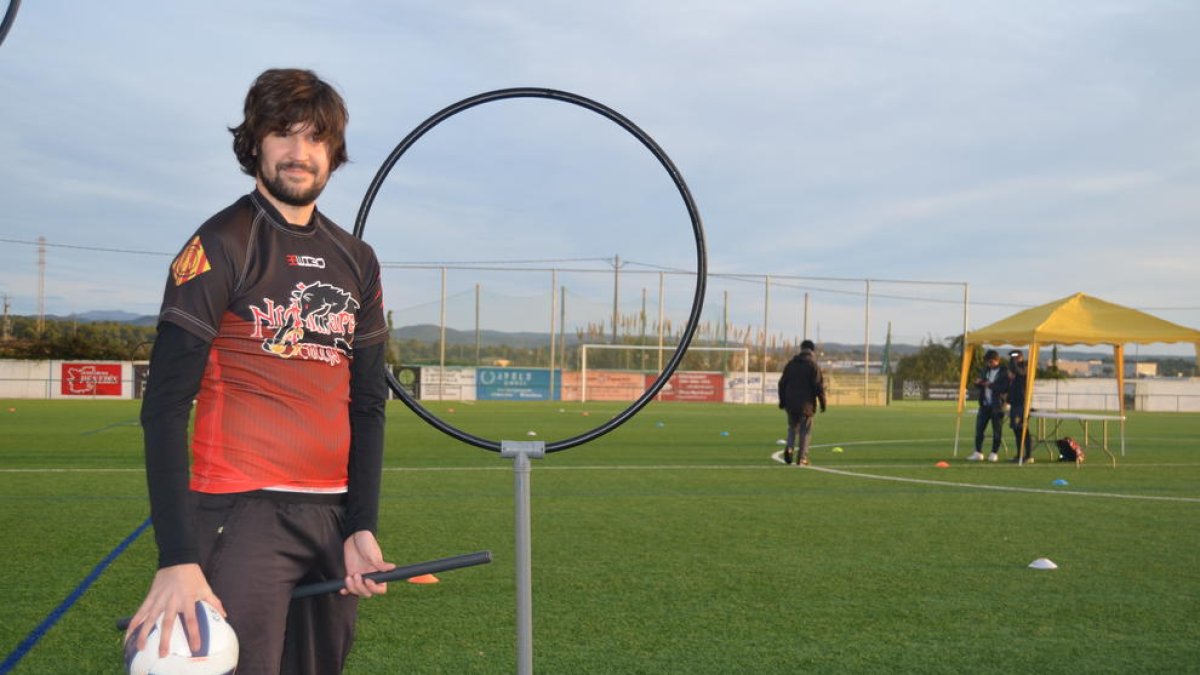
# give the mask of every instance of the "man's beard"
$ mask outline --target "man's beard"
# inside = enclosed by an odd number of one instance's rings
[[[294,166],[298,166],[308,171],[312,168],[302,163],[281,163],[276,166],[274,176],[268,176],[260,164],[259,169],[259,176],[270,195],[284,204],[297,207],[305,207],[313,204],[322,192],[328,181],[328,175],[322,180],[313,170],[314,182],[308,187],[302,187],[293,184],[284,179],[283,174],[285,170]]]

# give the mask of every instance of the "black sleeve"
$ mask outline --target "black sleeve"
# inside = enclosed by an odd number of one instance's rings
[[[141,410],[141,423],[143,428],[146,472],[155,537],[159,551],[158,567],[199,562],[189,508],[188,490],[189,470],[188,426],[192,403],[198,391],[207,361],[210,343],[169,322],[160,322],[152,351],[147,384]]]
[[[1007,369],[1003,369],[1001,373],[998,374],[994,388],[994,392],[1000,395],[998,399],[1000,401],[1006,401],[1011,385],[1011,379],[1009,371]]]
[[[377,531],[384,438],[386,404],[388,389],[385,377],[385,360],[386,342],[355,348],[350,367],[350,403],[349,408],[351,435],[348,468],[348,498],[345,527],[347,536],[362,529],[373,532]]]
[[[823,374],[819,367],[814,367],[814,390],[822,412],[826,409],[827,405],[825,386]]]

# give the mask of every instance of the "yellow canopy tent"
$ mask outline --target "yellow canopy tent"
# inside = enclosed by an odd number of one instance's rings
[[[1039,347],[1046,344],[1113,345],[1117,380],[1117,398],[1121,416],[1124,417],[1124,344],[1139,344],[1191,342],[1200,355],[1200,331],[1166,321],[1142,312],[1080,293],[1071,296],[1019,312],[1007,318],[967,334],[965,338],[957,403],[957,416],[954,452],[957,456],[959,434],[968,379],[974,348],[985,344],[1023,346],[1029,347],[1024,419],[1028,419],[1032,401]]]

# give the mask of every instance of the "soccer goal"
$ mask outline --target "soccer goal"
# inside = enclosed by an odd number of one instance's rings
[[[611,350],[620,351],[658,352],[658,372],[662,372],[663,356],[664,352],[674,350],[674,346],[593,344],[581,344],[580,390],[580,402],[587,402],[588,362],[588,350],[597,351]],[[720,352],[742,354],[742,373],[741,383],[743,404],[749,402],[748,390],[749,384],[748,368],[749,364],[749,347],[706,347],[693,345],[688,348],[688,352]]]

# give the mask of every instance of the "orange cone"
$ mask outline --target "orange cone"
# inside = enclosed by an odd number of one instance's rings
[[[934,465],[937,467],[940,468],[949,468],[949,463],[945,461],[940,461]]]
[[[434,574],[426,574],[410,578],[406,581],[413,584],[433,584],[441,582]]]

